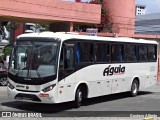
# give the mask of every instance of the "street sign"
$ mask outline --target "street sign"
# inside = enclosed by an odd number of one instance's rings
[[[86,31],[86,35],[93,36],[97,36],[98,30],[99,29],[91,28],[87,28]]]

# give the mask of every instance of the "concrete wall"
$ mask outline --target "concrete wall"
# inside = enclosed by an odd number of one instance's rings
[[[78,3],[61,1],[53,0],[9,0],[1,0],[0,5],[0,19],[9,20],[21,21],[26,22],[42,22],[69,21],[85,23],[91,23],[98,24],[100,23],[101,11],[101,6],[99,5],[92,4]]]
[[[115,27],[119,29],[118,32],[124,34],[134,34],[135,17],[135,0],[104,0],[104,5],[106,9],[107,10],[109,11],[113,20],[114,26]]]

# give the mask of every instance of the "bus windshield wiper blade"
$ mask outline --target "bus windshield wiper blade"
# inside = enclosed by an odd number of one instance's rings
[[[41,76],[37,69],[36,68],[36,72],[38,76],[38,78],[41,78]]]

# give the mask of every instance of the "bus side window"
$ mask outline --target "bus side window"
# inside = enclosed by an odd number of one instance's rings
[[[65,49],[65,53],[64,57],[65,55],[64,60],[64,68],[67,69],[73,69],[74,65],[74,48],[70,47],[69,47]]]
[[[109,52],[110,47],[109,44],[105,43],[96,43],[95,46],[95,56],[96,62],[109,62],[109,56],[110,58],[109,54],[110,50]]]
[[[111,61],[114,62],[123,62],[124,60],[124,45],[117,44],[113,44],[111,48]]]
[[[156,50],[157,52],[156,47],[157,46],[151,45],[149,46],[148,47],[148,60],[151,61],[155,61],[157,59],[156,54]]]
[[[139,61],[147,62],[148,58],[147,60],[147,46],[143,45],[139,45]]]
[[[76,47],[77,47],[76,55],[77,61],[77,63],[87,63],[95,61],[94,60],[94,55],[93,48],[94,44],[90,42],[78,42]]]
[[[81,50],[80,52],[80,45],[81,44],[77,43],[77,54],[76,52],[77,58],[77,63],[80,63],[80,56],[81,58],[80,54]]]
[[[136,62],[137,60],[137,56],[136,45],[128,44],[127,44],[125,48],[125,58],[126,62]]]

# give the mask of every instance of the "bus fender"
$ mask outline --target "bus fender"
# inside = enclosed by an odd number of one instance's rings
[[[85,84],[87,86],[87,90],[89,94],[89,90],[88,87],[89,89],[88,85],[89,86],[87,82],[86,81],[82,81],[77,84],[76,85],[74,91],[74,96],[76,93],[76,91],[78,87],[82,84]],[[75,99],[75,98],[74,97],[74,99]]]
[[[133,76],[131,81],[130,86],[131,86],[133,81],[136,79],[137,79],[139,84],[139,89],[140,87],[140,77],[138,76]]]

